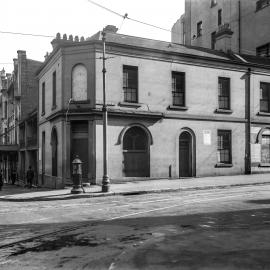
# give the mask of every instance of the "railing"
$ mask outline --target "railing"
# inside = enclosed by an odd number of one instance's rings
[[[218,32],[229,30],[230,30],[230,24],[229,23],[225,23],[223,24],[218,26]]]

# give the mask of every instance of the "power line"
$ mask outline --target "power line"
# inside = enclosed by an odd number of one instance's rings
[[[1,31],[0,29],[0,33],[5,34],[21,35],[26,36],[42,37],[48,38],[52,38],[55,36],[47,35],[39,34],[27,33],[17,32],[5,31]]]

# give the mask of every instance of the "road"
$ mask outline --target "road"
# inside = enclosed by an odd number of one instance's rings
[[[89,198],[52,198],[48,200],[42,199],[34,201],[28,200],[21,201],[1,200],[0,217],[0,269],[107,269],[244,269],[270,269],[270,186],[265,184],[260,186],[238,187],[233,188],[148,194],[142,195]]]

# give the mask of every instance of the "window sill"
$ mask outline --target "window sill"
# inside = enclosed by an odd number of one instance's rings
[[[79,100],[77,101],[72,99],[70,103],[73,104],[89,104],[90,102],[90,100],[89,99],[85,100]]]
[[[54,110],[58,107],[55,105],[51,107],[51,110]]]
[[[267,116],[265,117],[269,116],[268,117],[270,116],[270,112],[258,112],[257,115],[260,116]]]
[[[172,105],[168,106],[167,110],[173,110],[180,111],[184,111],[188,110],[188,107],[184,106],[181,106]]]
[[[270,163],[261,163],[260,162],[259,167],[270,167]]]
[[[138,108],[142,106],[142,104],[138,103],[123,102],[119,102],[118,105],[121,107],[125,107]]]
[[[231,114],[234,112],[232,110],[228,109],[217,109],[216,108],[215,113],[222,114]]]
[[[229,163],[217,163],[215,166],[215,168],[228,168],[233,167],[233,164]]]

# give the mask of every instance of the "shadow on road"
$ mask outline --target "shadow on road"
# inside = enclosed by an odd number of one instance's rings
[[[245,201],[248,203],[259,204],[270,204],[270,199],[263,199],[261,200],[249,200]]]

